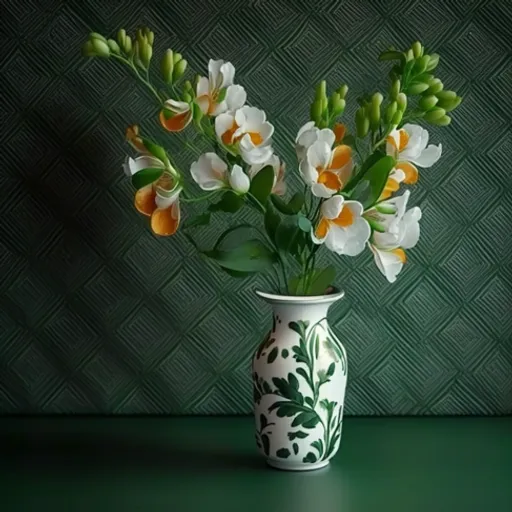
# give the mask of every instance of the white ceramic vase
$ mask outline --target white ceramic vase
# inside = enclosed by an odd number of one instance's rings
[[[347,379],[347,359],[345,349],[329,327],[327,320],[327,312],[331,304],[343,297],[343,291],[322,296],[308,297],[283,296],[257,292],[260,296],[273,306],[273,328],[258,348],[253,358],[254,407],[256,426],[256,441],[261,452],[266,458],[269,465],[284,470],[312,470],[325,467],[338,450],[341,436],[344,399]]]

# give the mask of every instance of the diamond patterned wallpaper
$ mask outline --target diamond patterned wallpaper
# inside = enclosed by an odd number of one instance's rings
[[[405,47],[417,38],[443,55],[439,75],[466,98],[449,129],[432,131],[432,139],[443,142],[444,156],[436,167],[423,173],[412,199],[423,208],[422,237],[398,283],[389,286],[376,270],[369,255],[337,260],[340,284],[348,296],[332,310],[332,322],[348,350],[350,370],[347,410],[348,414],[495,414],[512,412],[512,244],[510,226],[512,191],[511,155],[512,79],[512,6],[507,0],[487,1],[236,0],[203,2],[143,0],[108,1],[2,0],[0,7],[1,132],[0,273],[0,412],[5,413],[153,413],[202,414],[247,413],[251,411],[249,365],[252,352],[269,324],[268,309],[253,296],[260,282],[231,280],[200,261],[184,238],[155,239],[132,207],[133,193],[120,168],[126,149],[122,138],[127,124],[136,122],[172,150],[184,168],[204,148],[198,142],[196,152],[183,149],[178,140],[158,130],[152,100],[119,66],[82,59],[79,50],[90,29],[112,34],[121,26],[150,25],[157,34],[158,51],[170,46],[186,54],[192,69],[205,70],[209,56],[232,60],[252,103],[265,109],[276,126],[276,145],[292,170],[295,160],[290,142],[306,118],[312,85],[325,76],[332,87],[347,80],[354,99],[363,86],[373,90],[387,71],[375,61],[380,50],[390,43]],[[200,233],[202,244],[212,242],[221,226]]]

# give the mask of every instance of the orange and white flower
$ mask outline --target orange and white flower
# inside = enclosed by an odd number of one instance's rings
[[[227,146],[237,146],[244,161],[250,165],[261,164],[269,160],[273,153],[273,149],[271,143],[271,139],[275,128],[266,120],[266,116],[264,112],[254,107],[245,106],[233,112],[228,112],[218,115],[215,120],[215,129],[217,137]]]
[[[315,244],[320,244],[324,243],[329,250],[341,255],[355,256],[362,252],[371,234],[371,229],[369,224],[362,216],[363,212],[363,208],[362,204],[356,201],[345,200],[341,195],[335,195],[322,203],[320,220],[311,236]]]
[[[160,122],[165,129],[172,132],[177,132],[181,131],[188,126],[192,119],[192,111],[189,103],[170,99],[164,103],[164,108],[160,113]]]
[[[146,148],[140,135],[140,130],[138,125],[130,125],[126,130],[125,137],[127,142],[137,151],[142,154],[149,154]]]
[[[216,116],[227,111],[233,111],[242,107],[245,103],[247,95],[242,86],[233,84],[235,72],[234,66],[229,62],[225,62],[222,60],[211,60],[209,62],[209,78],[203,77],[199,79],[196,90],[196,101],[202,111],[205,115]]]
[[[227,164],[214,153],[210,152],[201,155],[199,159],[191,165],[191,174],[195,182],[205,191],[211,191],[226,188],[232,188],[236,193],[241,194],[247,193],[250,187],[250,179],[239,165],[234,165],[229,172]]]
[[[435,164],[441,156],[442,150],[442,145],[428,145],[429,136],[428,131],[420,126],[411,124],[406,124],[399,130],[395,129],[389,134],[386,140],[386,153],[396,159],[397,163],[395,169],[402,172],[394,175],[390,175],[382,199],[389,197],[393,191],[398,189],[400,183],[413,184],[417,182],[418,178],[418,167],[423,168],[428,168]]]
[[[173,235],[178,229],[181,217],[179,201],[179,195],[182,189],[178,175],[171,169],[166,167],[164,163],[152,156],[141,156],[135,159],[128,158],[124,165],[124,170],[127,175],[132,176],[144,169],[153,168],[159,168],[163,169],[163,173],[158,180],[153,183],[139,189],[135,195],[135,206],[138,211],[144,215],[150,217],[151,228],[154,233],[161,236],[166,236]]]
[[[364,216],[371,215],[371,225],[377,228],[372,235],[369,245],[374,257],[376,265],[389,282],[394,282],[406,261],[406,255],[405,250],[413,247],[417,244],[420,234],[419,221],[422,215],[419,207],[414,207],[408,210],[406,208],[410,191],[406,191],[402,196],[385,201],[377,206],[381,210],[373,209],[366,212]]]
[[[310,121],[303,125],[298,132],[295,143],[296,152],[299,163],[306,158],[307,151],[312,144],[318,141],[325,141],[331,148],[336,141],[336,136],[334,132],[328,128],[320,129],[316,127],[314,121]]]
[[[329,198],[341,190],[351,177],[353,166],[352,151],[350,147],[346,145],[340,145],[332,149],[332,145],[334,142],[334,133],[330,130],[332,136],[328,136],[332,139],[331,145],[324,140],[317,140],[307,149],[306,156],[300,163],[300,172],[306,184],[311,187],[311,191],[315,196],[323,198]],[[327,135],[320,134],[323,138]]]
[[[271,193],[278,195],[285,195],[287,188],[284,179],[286,164],[280,160],[278,156],[274,154],[268,161],[262,164],[254,165],[250,167],[248,172],[249,176],[252,180],[256,174],[262,170],[265,166],[271,165],[274,171],[274,180],[273,187]]]

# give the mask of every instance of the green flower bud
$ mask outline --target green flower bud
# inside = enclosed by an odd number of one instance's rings
[[[459,106],[462,100],[462,98],[458,96],[454,97],[456,98],[447,99],[441,98],[436,105],[442,108],[447,112],[451,112],[452,111]]]
[[[87,41],[86,41],[82,47],[82,55],[86,57],[92,57],[96,56],[92,43],[93,42],[89,40]]]
[[[402,121],[403,113],[402,111],[398,110],[393,117],[392,122],[391,120],[391,125],[396,126],[398,126],[401,121]]]
[[[173,56],[173,62],[174,66],[180,61],[183,59],[182,55],[180,53],[176,52],[175,52]]]
[[[414,59],[414,55],[412,49],[409,49],[405,54],[406,62],[408,62]]]
[[[429,87],[426,92],[428,94],[433,94],[437,95],[440,91],[442,91],[444,86],[440,79],[436,78],[435,78],[429,83]]]
[[[431,124],[439,126],[446,126],[450,124],[451,122],[451,118],[447,115],[445,115],[433,121],[431,121]]]
[[[422,44],[418,41],[416,41],[412,46],[412,51],[415,58],[418,58],[422,56],[424,50]]]
[[[315,93],[315,99],[321,99],[326,98],[326,82],[327,81],[323,80],[317,85]]]
[[[136,37],[137,41],[139,44],[139,48],[143,48],[142,47],[146,42],[146,38],[142,30],[140,29],[138,29],[136,33]]]
[[[186,80],[183,85],[183,90],[188,93],[192,95],[194,94],[194,90],[192,84],[189,80]],[[218,102],[224,101],[227,88],[222,88],[219,92]],[[224,96],[221,100],[222,95],[224,95]]]
[[[133,49],[134,61],[137,67],[143,67],[141,56],[141,54],[140,56],[141,51],[138,39],[137,41],[134,42]]]
[[[95,32],[91,32],[89,35],[89,37],[92,41],[94,39],[99,40],[107,44],[107,39],[103,36],[100,34]]]
[[[161,64],[161,74],[164,82],[168,84],[172,83],[173,67],[173,53],[171,49],[167,49],[162,59]]]
[[[446,112],[445,110],[436,106],[433,109],[426,113],[424,118],[426,121],[434,124],[434,122],[444,116],[445,116]]]
[[[435,95],[440,99],[445,100],[452,100],[456,98],[457,96],[456,92],[454,91],[447,90],[443,90],[439,92]]]
[[[396,101],[392,101],[388,106],[386,110],[386,121],[389,125],[390,124],[397,110],[397,103]]]
[[[346,102],[344,102],[346,101],[341,99],[340,95],[336,92],[332,94],[331,99],[331,106],[332,114],[336,116],[340,115],[344,110]]]
[[[407,106],[407,97],[405,93],[399,93],[396,100],[397,102],[397,106],[398,110],[404,112]]]
[[[422,82],[426,83],[430,85],[431,81],[434,79],[434,75],[425,72],[418,75],[414,77],[415,82]]]
[[[97,56],[107,58],[110,56],[110,50],[108,45],[107,42],[96,38],[94,38],[90,40],[94,52]]]
[[[142,61],[143,64],[146,69],[149,68],[150,62],[152,57],[153,49],[151,45],[147,42],[145,42],[141,49],[141,53]]]
[[[414,71],[418,74],[425,72],[429,61],[429,57],[428,56],[424,56],[417,59],[414,66]]]
[[[193,120],[197,127],[202,131],[201,124],[202,119],[203,117],[203,113],[201,109],[197,103],[194,103],[192,111],[193,111]]]
[[[183,76],[187,67],[187,61],[184,59],[182,59],[175,63],[173,73],[173,79],[174,83],[176,81]]]
[[[371,127],[374,131],[379,127],[381,114],[380,110],[380,106],[381,105],[376,102],[372,102],[370,109],[370,123]]]
[[[192,102],[192,98],[190,94],[186,92],[185,91],[182,95],[183,102],[184,101],[188,103]]]
[[[124,49],[125,45],[126,36],[126,32],[125,29],[120,29],[118,32],[117,36],[117,40],[120,47]]]
[[[434,95],[426,95],[428,96],[424,96],[419,100],[418,105],[421,109],[421,110],[428,111],[432,109],[438,102],[438,98]]]
[[[429,61],[426,69],[427,71],[431,71],[436,68],[439,62],[440,56],[437,54],[433,54],[429,56]]]
[[[429,85],[425,83],[421,82],[413,82],[408,88],[408,93],[411,95],[418,95],[424,92],[428,89],[429,89]]]
[[[322,106],[322,101],[320,100],[315,100],[311,105],[310,110],[310,114],[311,120],[315,122],[316,125],[319,125],[321,121],[323,109]]]
[[[149,44],[152,45],[153,45],[154,41],[154,34],[150,29],[146,27],[145,31],[145,35]]]
[[[379,61],[383,61],[400,60],[402,56],[402,52],[392,50],[388,50],[381,53],[378,58]]]
[[[358,137],[363,138],[367,135],[370,127],[370,122],[366,114],[365,108],[361,107],[356,111],[356,133]]]
[[[345,84],[343,84],[337,91],[341,98],[341,99],[345,99],[346,95],[348,91],[348,86]]]
[[[401,84],[399,79],[396,79],[392,82],[389,94],[391,99],[395,100],[400,92]]]
[[[120,52],[120,49],[118,45],[115,40],[111,39],[108,40],[108,45],[111,52],[117,54],[121,53]]]

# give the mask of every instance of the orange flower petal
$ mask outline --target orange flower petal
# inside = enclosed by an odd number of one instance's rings
[[[349,226],[353,224],[355,218],[353,212],[346,206],[344,206],[341,211],[339,215],[336,219],[333,220],[333,223],[340,227],[344,228]]]
[[[350,146],[344,145],[339,145],[334,149],[332,158],[330,166],[331,169],[340,169],[349,162],[351,158],[352,150]]]
[[[333,131],[335,135],[335,141],[336,143],[340,143],[343,139],[346,133],[346,128],[344,124],[340,123],[336,123],[334,126]]]
[[[151,216],[156,208],[155,200],[156,194],[153,185],[148,185],[136,191],[135,198],[135,206],[138,211],[144,215]]]
[[[392,178],[388,178],[388,179],[384,188],[379,198],[379,201],[381,201],[389,198],[395,192],[399,190],[400,184],[396,180]]]
[[[405,251],[401,248],[395,248],[397,249],[393,249],[391,252],[399,257],[401,262],[405,264],[407,259]]]
[[[399,152],[401,152],[407,147],[409,140],[409,136],[405,130],[401,129],[399,132],[399,149],[398,147]]]
[[[175,201],[170,207],[163,209],[159,208],[155,209],[151,217],[151,227],[154,233],[161,236],[168,236],[173,235],[177,231],[180,221],[180,213],[179,202]]]
[[[399,162],[396,166],[396,168],[400,169],[404,172],[405,176],[404,183],[409,184],[415,184],[418,180],[419,173],[417,168],[412,164],[408,162]]]
[[[253,144],[257,146],[258,145],[260,145],[263,141],[263,139],[259,132],[248,132],[247,133],[250,137]]]
[[[328,188],[332,190],[336,190],[337,191],[341,189],[342,184],[339,178],[335,173],[328,171],[324,171],[319,174],[317,182],[324,184]]]
[[[325,238],[328,232],[329,228],[329,222],[326,218],[322,218],[316,228],[315,232],[315,236],[320,239],[321,239]]]
[[[224,144],[229,145],[234,143],[233,138],[235,132],[238,128],[238,126],[234,120],[233,119],[233,123],[230,129],[226,130],[222,135],[221,138]]]
[[[191,119],[192,114],[190,110],[173,116],[172,117],[166,118],[163,111],[160,112],[160,121],[163,127],[167,130],[173,132],[178,132],[184,129],[189,123]]]

